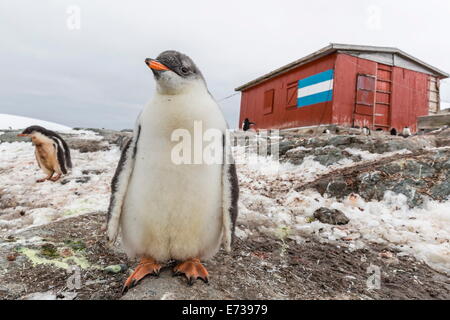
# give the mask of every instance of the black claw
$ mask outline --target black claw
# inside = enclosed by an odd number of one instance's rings
[[[188,282],[187,282],[189,286],[192,286],[194,283],[196,279],[192,277],[190,277],[189,279],[188,277]]]
[[[204,277],[200,278],[206,285],[209,281],[207,277],[203,278]]]
[[[183,274],[178,271],[174,271],[172,275],[174,277],[182,275]]]
[[[124,295],[128,290],[128,286],[124,286],[122,289],[121,294]]]

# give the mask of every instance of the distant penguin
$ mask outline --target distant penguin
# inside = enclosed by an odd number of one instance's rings
[[[412,134],[410,129],[407,125],[403,130],[402,135],[403,137],[407,138],[411,136]]]
[[[244,121],[242,126],[243,130],[243,131],[247,131],[249,130],[251,125],[255,125],[255,123],[251,122],[250,121],[247,117]]]
[[[30,137],[33,145],[35,146],[35,156],[39,166],[47,175],[45,178],[37,180],[37,182],[43,182],[47,180],[56,181],[60,178],[62,174],[66,174],[72,166],[70,150],[67,144],[60,135],[50,130],[48,130],[40,126],[30,126],[17,136],[24,137]]]
[[[331,134],[330,130],[329,129],[325,129],[323,132],[323,134]]]
[[[366,136],[372,135],[371,134],[371,130],[366,126],[362,128],[362,134]]]
[[[394,128],[393,127],[390,131],[391,136],[397,136],[397,130]]]
[[[179,261],[173,270],[174,275],[185,275],[190,285],[198,278],[208,282],[208,272],[200,261],[212,257],[218,250],[222,242],[227,251],[231,251],[231,242],[238,212],[237,204],[239,191],[236,168],[227,149],[231,146],[226,140],[227,125],[222,111],[209,92],[201,72],[189,57],[176,51],[164,51],[156,59],[145,59],[146,63],[153,73],[156,83],[156,91],[151,101],[147,104],[137,120],[133,137],[124,148],[111,185],[112,192],[108,212],[107,236],[110,243],[114,243],[120,230],[125,251],[130,258],[135,257],[140,258],[140,263],[124,284],[123,291],[127,290],[148,275],[158,275],[163,263],[172,260]],[[173,133],[180,130],[194,138],[192,148],[197,141],[195,123],[201,123],[205,134],[211,130],[219,134],[219,153],[230,160],[220,163],[175,163],[172,158],[174,149],[180,143],[173,140]]]

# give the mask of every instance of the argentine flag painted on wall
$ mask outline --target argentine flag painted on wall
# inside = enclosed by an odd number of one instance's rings
[[[334,71],[335,70],[331,69],[324,72],[316,74],[307,78],[300,80],[298,84],[298,108],[302,107],[325,102],[332,100],[333,92],[333,85]]]

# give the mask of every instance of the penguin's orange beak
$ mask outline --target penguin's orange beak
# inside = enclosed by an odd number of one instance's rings
[[[27,137],[30,135],[21,133],[16,136],[20,137]]]
[[[161,71],[166,71],[171,70],[156,60],[148,58],[146,60],[145,58],[145,63],[146,63],[148,67],[154,70]]]

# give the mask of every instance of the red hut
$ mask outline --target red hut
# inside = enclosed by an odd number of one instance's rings
[[[247,119],[254,123],[254,129],[282,129],[326,125],[339,125],[355,127],[368,127],[373,130],[390,130],[394,128],[399,132],[408,126],[415,133],[417,126],[417,117],[435,114],[440,110],[439,85],[441,79],[448,78],[448,74],[396,48],[331,44],[321,50],[278,69],[237,88],[236,91],[241,91],[240,125]]]

